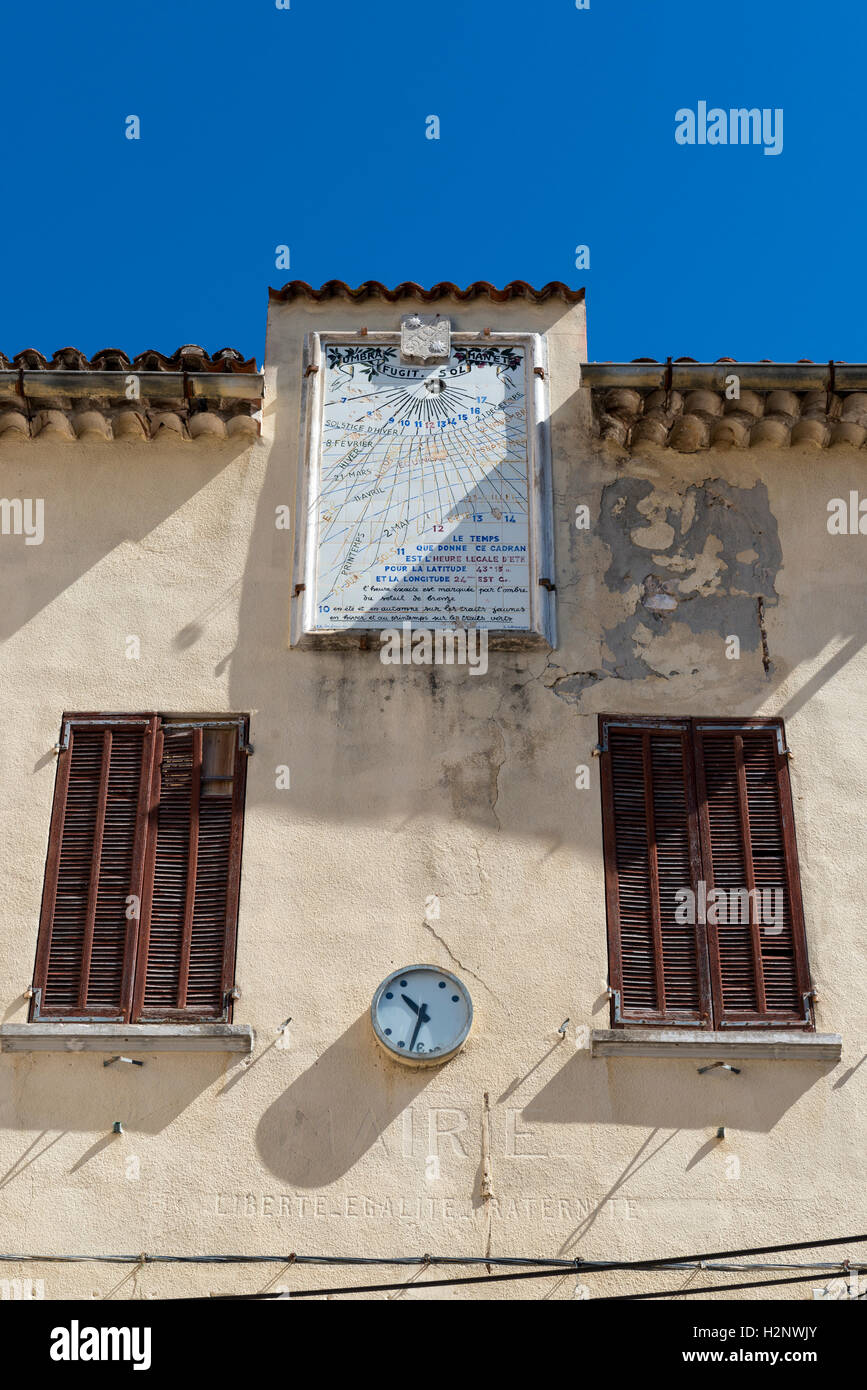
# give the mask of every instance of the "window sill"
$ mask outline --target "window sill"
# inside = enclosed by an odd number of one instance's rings
[[[757,1030],[736,1030],[717,1032],[688,1028],[639,1028],[631,1029],[591,1029],[591,1057],[647,1057],[796,1060],[810,1062],[839,1061],[842,1053],[842,1037],[834,1034],[799,1033],[782,1029],[769,1029],[756,1036]]]
[[[253,1032],[250,1025],[218,1023],[178,1025],[174,1024],[89,1024],[35,1022],[22,1024],[7,1023],[0,1026],[0,1052],[39,1052],[43,1051],[117,1053],[122,1052],[230,1052],[251,1053],[253,1045]]]

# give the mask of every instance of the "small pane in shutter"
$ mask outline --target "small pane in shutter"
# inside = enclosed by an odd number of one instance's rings
[[[235,726],[228,726],[221,728],[206,728],[203,732],[203,752],[202,797],[231,797],[235,763],[235,757],[238,740],[238,734]]]

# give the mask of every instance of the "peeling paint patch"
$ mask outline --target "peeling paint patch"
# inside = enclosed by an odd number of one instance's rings
[[[671,623],[685,623],[694,634],[739,635],[743,651],[761,651],[763,662],[769,662],[763,617],[765,606],[777,604],[776,579],[783,559],[777,524],[772,513],[765,483],[742,489],[716,477],[688,486],[681,495],[657,488],[647,479],[625,476],[603,489],[599,529],[612,557],[604,579],[609,588],[633,603],[633,612],[603,633],[608,652],[601,674],[635,680],[670,674],[670,660],[654,661],[654,639],[671,631]],[[595,673],[580,673],[568,680],[590,685],[600,677]]]
[[[557,697],[569,703],[578,703],[584,691],[605,677],[607,673],[603,671],[572,672],[558,678],[548,686]]]
[[[659,549],[663,550],[673,543],[675,536],[674,528],[667,521],[657,521],[648,526],[634,529],[631,533],[633,543],[646,549]]]

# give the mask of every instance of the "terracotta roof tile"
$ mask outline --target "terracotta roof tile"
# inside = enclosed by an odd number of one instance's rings
[[[403,282],[391,290],[379,281],[367,281],[354,290],[345,282],[331,279],[317,290],[304,281],[290,281],[281,288],[269,288],[270,300],[285,302],[305,298],[318,302],[341,297],[355,302],[379,298],[392,302],[404,299],[420,299],[428,303],[451,297],[464,301],[484,298],[500,303],[522,298],[540,304],[551,298],[559,298],[570,304],[584,301],[585,289],[572,290],[560,281],[551,282],[540,289],[535,289],[525,281],[517,280],[500,289],[485,281],[475,282],[463,290],[451,282],[440,282],[427,290],[414,282]]]
[[[867,364],[816,363],[808,359],[779,364],[768,359],[747,363],[719,357],[713,364],[684,357],[662,361],[638,357],[630,363],[586,363],[582,368],[584,384],[590,388],[596,425],[601,436],[628,450],[649,445],[690,453],[710,448],[867,446]]]
[[[21,369],[30,370],[85,371],[143,371],[237,373],[255,374],[258,370],[255,359],[245,359],[236,349],[224,348],[211,355],[201,346],[189,344],[180,347],[170,356],[149,348],[131,359],[121,349],[105,348],[97,352],[90,359],[80,350],[70,347],[58,349],[50,359],[33,348],[24,349],[9,359],[0,352],[0,370]]]
[[[0,441],[45,437],[60,440],[145,440],[159,437],[183,440],[246,440],[258,437],[263,380],[253,359],[247,359],[229,347],[210,355],[198,345],[189,344],[180,346],[170,357],[151,348],[130,359],[121,349],[105,348],[90,357],[72,347],[58,349],[50,359],[31,347],[7,358],[0,353]],[[130,398],[127,389],[131,376],[137,377],[136,394]]]

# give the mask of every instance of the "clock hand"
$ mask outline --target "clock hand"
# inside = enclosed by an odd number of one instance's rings
[[[419,1012],[419,1006],[413,1001],[405,994],[402,994],[401,997],[411,1008],[417,1015]]]
[[[415,1029],[412,1036],[409,1046],[409,1051],[413,1050],[418,1034],[423,1023],[430,1021],[430,1017],[427,1013],[426,1004],[422,1004],[419,1014]]]

